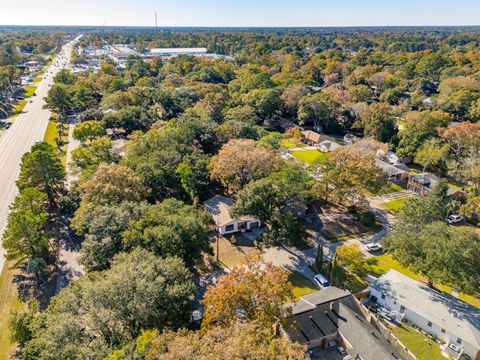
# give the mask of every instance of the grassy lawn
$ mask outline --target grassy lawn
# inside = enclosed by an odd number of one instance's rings
[[[349,272],[338,265],[333,271],[332,284],[340,288],[348,290],[353,293],[357,293],[363,290],[368,287],[368,283],[357,275]]]
[[[416,280],[422,277],[407,268],[402,267],[390,254],[383,254],[383,255],[372,257],[367,260],[372,274],[377,277],[387,272],[388,270],[393,269],[407,276]]]
[[[33,96],[33,93],[36,91],[37,87],[32,85],[30,85],[25,88],[24,96],[27,98]]]
[[[370,268],[370,272],[375,276],[379,276],[391,269],[393,269],[413,279],[418,280],[423,279],[422,276],[414,272],[409,269],[404,267],[389,254],[383,254],[383,255],[372,257],[367,260]],[[476,296],[459,293],[459,298],[463,301],[472,305],[480,308],[480,298]],[[453,293],[452,292],[452,288],[448,286],[440,284],[434,284],[437,288],[449,294]]]
[[[27,103],[27,100],[20,100],[16,105],[13,110],[11,115],[10,118],[14,118],[19,116],[23,110]]]
[[[391,185],[382,187],[379,191],[374,194],[372,193],[368,195],[385,195],[401,191],[406,189],[407,188],[399,184],[392,183]]]
[[[311,150],[300,150],[294,151],[293,150],[292,155],[298,159],[311,165],[314,161],[315,162],[322,164],[326,162],[331,156],[331,153],[323,153],[318,150],[314,149]]]
[[[8,326],[8,321],[11,311],[23,309],[24,304],[19,301],[17,293],[17,287],[13,280],[14,270],[9,269],[10,264],[6,263],[0,276],[0,360],[9,360],[9,353],[15,349],[15,345],[9,340],[10,332]]]
[[[468,190],[472,187],[469,185],[453,179],[448,179],[448,185],[458,190],[462,190],[463,189]]]
[[[302,296],[316,291],[318,290],[312,282],[307,278],[298,272],[295,271],[290,273],[288,278],[290,282],[294,288],[293,291],[294,295],[297,300]]]
[[[442,356],[440,345],[431,339],[407,325],[402,323],[401,327],[391,326],[390,328],[393,333],[419,360],[436,360],[447,359]]]
[[[300,147],[304,147],[307,145],[305,144],[299,140],[297,140],[293,138],[288,138],[283,140],[282,139],[281,144],[282,146],[288,149]]]
[[[403,198],[401,199],[400,199],[384,203],[382,205],[385,209],[393,213],[395,213],[399,211],[405,204],[409,199],[410,198]]]
[[[413,164],[408,165],[408,166],[410,173],[416,175],[414,174],[419,174],[423,172],[423,168],[418,165],[414,164]]]
[[[44,141],[53,146],[56,146],[56,139],[58,138],[57,129],[57,122],[52,120],[50,120],[48,124],[46,132],[44,137]]]
[[[57,148],[57,140],[59,139],[59,135],[57,130],[58,124],[56,121],[51,119],[48,124],[46,132],[44,137],[44,141],[56,148]],[[66,166],[66,153],[68,145],[68,138],[69,124],[64,124],[64,134],[61,140],[66,141],[59,150],[62,161]]]
[[[32,81],[35,83],[37,83],[41,81],[42,79],[42,77],[40,76],[38,77],[37,77]]]

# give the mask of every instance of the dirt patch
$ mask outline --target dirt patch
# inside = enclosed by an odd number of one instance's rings
[[[221,236],[218,237],[218,247],[217,244],[217,239],[215,236],[212,240],[212,246],[214,250],[213,258],[217,259],[217,248],[218,250],[218,259],[221,266],[228,269],[232,269],[233,267],[242,263],[245,258],[249,256],[260,255],[261,251],[254,245],[253,241],[249,240],[240,234],[235,235],[228,238]]]
[[[338,205],[327,203],[319,203],[315,205],[321,221],[323,225],[321,233],[327,240],[334,242],[346,240],[360,236],[365,236],[371,233],[378,231],[379,227],[370,228],[360,223],[358,214],[349,213],[347,209]]]

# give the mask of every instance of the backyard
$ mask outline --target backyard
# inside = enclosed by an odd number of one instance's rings
[[[406,324],[403,323],[398,326],[394,326],[390,325],[389,327],[393,334],[420,360],[438,360],[447,359],[442,354],[440,345],[425,335]]]
[[[305,145],[301,140],[293,138],[288,138],[281,141],[281,144],[283,147],[288,149],[300,147],[306,147],[306,143]]]

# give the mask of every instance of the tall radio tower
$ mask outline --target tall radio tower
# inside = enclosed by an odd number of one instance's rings
[[[157,12],[155,9],[155,27],[158,28],[158,23]]]

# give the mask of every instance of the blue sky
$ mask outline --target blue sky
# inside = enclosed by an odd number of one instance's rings
[[[480,25],[480,0],[199,0],[34,0],[0,0],[0,25],[103,25],[127,25],[154,26],[154,11],[157,10],[159,26],[344,26],[405,25]]]

